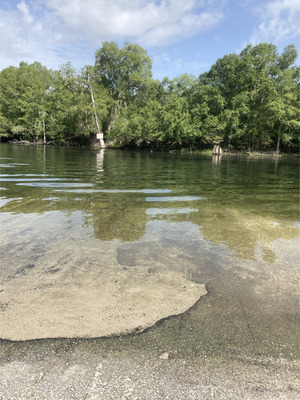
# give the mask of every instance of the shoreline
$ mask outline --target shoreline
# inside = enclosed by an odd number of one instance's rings
[[[0,399],[31,400],[65,400],[100,399],[111,400],[124,398],[128,400],[143,399],[143,400],[170,399],[206,400],[221,399],[271,400],[278,398],[285,400],[295,400],[299,398],[300,386],[298,378],[299,360],[288,360],[283,358],[261,357],[253,357],[231,354],[199,355],[192,358],[179,356],[173,351],[160,347],[142,350],[136,346],[134,337],[124,345],[123,340],[95,339],[72,340],[56,339],[44,339],[21,343],[1,342],[0,357],[1,391]]]
[[[220,158],[224,155],[236,156],[265,157],[284,157],[289,156],[298,158],[300,154],[299,152],[281,152],[277,153],[276,150],[255,150],[251,151],[247,150],[230,150],[224,149],[221,155],[213,154],[213,145],[211,149],[203,148],[198,148],[190,149],[185,147],[179,148],[155,147],[147,146],[143,147],[135,146],[115,146],[109,143],[108,142],[105,148],[101,148],[100,145],[92,143],[83,145],[81,144],[56,144],[52,142],[31,142],[26,140],[14,141],[0,141],[0,144],[4,144],[26,146],[41,146],[62,147],[78,149],[105,150],[127,151],[146,152],[179,153],[183,154],[204,155],[209,155]]]

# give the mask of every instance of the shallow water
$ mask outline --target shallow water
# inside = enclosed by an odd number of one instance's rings
[[[217,352],[240,352],[277,355],[293,357],[297,355],[299,335],[297,298],[298,282],[297,264],[299,259],[299,172],[298,159],[294,157],[272,158],[268,157],[224,156],[220,159],[199,155],[79,149],[36,146],[17,146],[1,144],[1,258],[0,279],[10,279],[32,273],[36,268],[40,268],[39,280],[46,286],[65,265],[65,273],[79,279],[90,268],[97,268],[99,257],[109,248],[117,263],[126,270],[137,267],[148,271],[149,275],[172,270],[190,281],[205,284],[209,292],[194,308],[184,315],[166,321],[134,339],[136,346],[157,346],[184,355]],[[58,279],[65,279],[62,273]]]

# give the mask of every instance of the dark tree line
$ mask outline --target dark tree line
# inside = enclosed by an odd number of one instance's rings
[[[231,54],[219,59],[209,70],[198,77],[184,74],[171,80],[165,77],[162,81],[152,79],[152,61],[144,49],[136,44],[126,43],[122,49],[115,42],[105,42],[95,55],[95,65],[85,67],[78,73],[69,62],[56,71],[50,70],[36,62],[32,64],[21,62],[19,67],[8,67],[0,72],[0,140],[27,140],[35,142],[64,144],[69,143],[86,144],[93,143],[99,127],[103,133],[108,145],[116,147],[128,146],[162,148],[186,148],[193,149],[207,147],[219,143],[227,150],[248,150],[298,151],[300,126],[300,68],[294,64],[298,54],[294,45],[288,45],[280,55],[275,45],[263,43],[256,46],[249,45],[239,54]]]

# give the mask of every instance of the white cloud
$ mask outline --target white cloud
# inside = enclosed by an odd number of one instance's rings
[[[17,7],[21,12],[26,23],[31,24],[33,22],[33,18],[29,10],[29,8],[27,4],[22,0],[21,3],[18,4]]]
[[[274,0],[260,7],[258,7],[256,11],[261,22],[257,28],[254,31],[251,37],[250,42],[254,44],[261,42],[268,42],[279,43],[288,40],[293,40],[300,36],[300,0]]]
[[[154,46],[173,43],[181,39],[184,39],[208,30],[216,26],[222,19],[222,14],[217,12],[213,13],[192,14],[188,13],[179,17],[181,18],[170,17],[167,23],[155,26],[151,29],[142,33],[139,37],[141,42],[149,46]]]
[[[89,50],[94,57],[94,50],[99,47],[103,41],[109,40],[121,41],[128,40],[149,48],[169,44],[198,34],[211,29],[219,24],[223,16],[213,0],[67,0],[20,0],[16,5],[7,2],[1,8],[0,30],[1,50],[0,69],[10,65],[17,65],[22,60],[30,62],[37,60],[50,67],[56,66],[75,56],[84,58]],[[84,59],[82,66],[88,61]]]
[[[1,9],[0,28],[1,48],[0,69],[10,65],[18,65],[20,61],[26,61],[30,62],[37,61],[46,61],[50,64],[49,67],[62,63],[62,60],[57,53],[59,43],[54,39],[52,30],[55,26],[55,22],[48,19],[47,14],[40,18],[34,16],[26,2],[21,0],[14,9]]]
[[[132,39],[143,45],[154,46],[172,43],[180,38],[185,38],[196,34],[202,31],[209,29],[219,23],[223,15],[219,12],[206,10],[208,1],[198,0],[164,0],[159,2],[146,0],[87,0],[83,2],[79,0],[48,0],[48,7],[59,17],[64,21],[65,32],[76,36],[78,31],[82,32],[93,41],[98,43],[104,40],[119,40],[125,38]]]

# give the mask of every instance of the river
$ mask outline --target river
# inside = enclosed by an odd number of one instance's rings
[[[299,172],[298,157],[289,156],[276,157],[239,155],[214,158],[210,155],[85,149],[44,146],[22,146],[1,144],[1,199],[0,338],[15,340],[56,337],[89,338],[125,334],[122,344],[112,337],[113,346],[130,346],[133,332],[144,332],[134,336],[135,347],[143,349],[161,348],[179,357],[195,357],[205,354],[243,354],[295,358],[299,357],[299,312],[297,296],[299,289],[298,271],[300,227],[299,216]],[[98,329],[105,321],[107,330]]]

